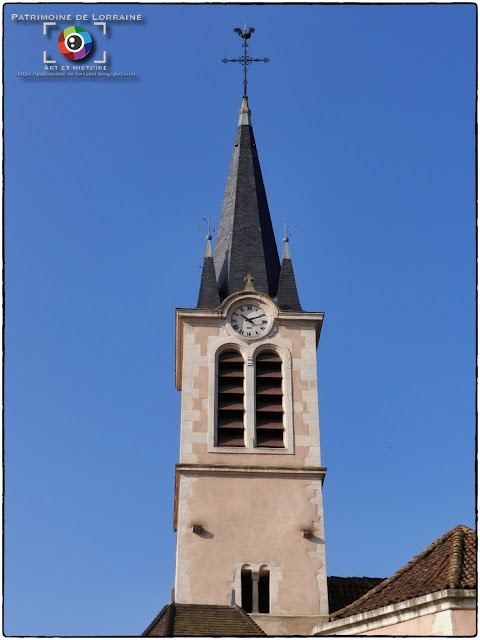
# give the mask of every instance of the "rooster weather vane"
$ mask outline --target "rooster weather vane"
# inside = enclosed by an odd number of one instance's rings
[[[233,62],[238,62],[243,65],[244,71],[244,78],[243,82],[244,86],[244,97],[247,97],[247,67],[253,62],[262,62],[266,63],[269,62],[269,58],[258,59],[254,59],[247,55],[247,48],[248,46],[247,41],[251,36],[254,31],[254,28],[250,27],[247,30],[246,23],[243,31],[239,28],[235,28],[234,30],[243,40],[243,48],[244,50],[243,57],[236,59],[222,59],[222,63]]]

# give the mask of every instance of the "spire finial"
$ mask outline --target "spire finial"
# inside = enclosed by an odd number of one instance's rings
[[[284,232],[283,243],[284,243],[282,259],[289,259],[291,258],[288,245],[289,240],[288,236],[287,227],[287,223],[285,219],[284,222]]]
[[[247,55],[247,46],[248,48],[247,40],[250,39],[251,35],[255,30],[252,26],[247,29],[245,21],[245,26],[243,31],[239,28],[235,28],[234,30],[243,40],[243,46],[244,52],[242,57],[237,59],[222,59],[222,63],[231,62],[238,62],[243,65],[244,71],[244,79],[243,83],[244,87],[244,92],[243,97],[247,98],[247,66],[253,62],[269,62],[269,58],[258,59],[254,59]]]
[[[212,239],[211,233],[210,218],[205,218],[207,219],[204,219],[207,225],[206,246],[205,253],[205,257],[212,257],[211,241]]]
[[[210,217],[206,218],[203,218],[207,228],[206,242],[205,257],[212,257],[211,241],[212,240]],[[200,226],[196,228],[200,229],[202,227]]]

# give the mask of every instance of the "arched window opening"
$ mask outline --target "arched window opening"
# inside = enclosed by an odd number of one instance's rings
[[[280,448],[284,447],[283,401],[282,382],[282,360],[275,352],[261,352],[256,359],[256,447],[273,447]]]
[[[268,567],[261,567],[259,572],[258,591],[259,613],[269,613],[270,609],[270,572]]]
[[[245,446],[244,429],[244,359],[238,351],[227,351],[220,354],[218,362],[217,424],[217,446],[231,446],[240,447]]]
[[[252,613],[252,596],[253,588],[252,571],[249,566],[243,566],[241,572],[241,594],[242,608],[248,613]]]

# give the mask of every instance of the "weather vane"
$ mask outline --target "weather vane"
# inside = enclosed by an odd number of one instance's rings
[[[207,230],[207,234],[206,238],[207,240],[211,240],[212,238],[211,233],[212,229],[211,226],[210,217],[206,218],[203,218],[203,219],[206,224]],[[200,229],[201,227],[202,226],[198,226],[197,229]],[[212,230],[215,231],[215,229]]]
[[[292,235],[292,233],[287,226],[287,222],[288,221],[284,220],[283,231],[283,242],[289,242],[289,237],[293,236]],[[295,228],[298,226],[295,224],[291,225],[289,226]],[[280,232],[277,228],[274,233],[278,233]]]
[[[243,46],[244,52],[243,57],[236,59],[222,59],[222,63],[233,62],[238,62],[242,64],[244,69],[244,97],[247,97],[247,66],[253,62],[262,62],[266,63],[270,61],[268,58],[258,59],[254,59],[247,55],[247,46],[248,48],[247,40],[250,39],[251,35],[254,31],[254,28],[250,27],[247,30],[246,23],[245,24],[243,33],[240,28],[235,28],[234,30],[243,40]]]

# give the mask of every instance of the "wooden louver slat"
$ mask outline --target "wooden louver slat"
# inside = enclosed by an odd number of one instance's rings
[[[256,359],[257,363],[272,362],[281,364],[281,361],[278,355],[273,353],[267,352],[262,353],[258,354]]]
[[[274,412],[278,413],[283,414],[282,399],[280,395],[275,395],[261,396],[261,395],[257,397],[257,401],[256,410],[260,412]]]
[[[257,368],[257,378],[263,379],[268,378],[282,378],[282,374],[281,371],[273,370],[258,370]]]
[[[232,370],[227,370],[222,373],[222,377],[223,379],[228,378],[242,378],[243,380],[243,371],[240,371],[236,369],[230,369]]]
[[[225,352],[219,355],[219,362],[224,363],[241,363],[243,369],[243,359],[240,353],[236,352]]]
[[[222,394],[240,395],[243,397],[244,390],[243,385],[243,380],[225,379],[218,379],[218,392]]]
[[[277,395],[283,395],[282,390],[275,381],[272,384],[270,381],[263,379],[257,379],[257,391],[256,389],[257,396],[268,395],[266,396]]]

